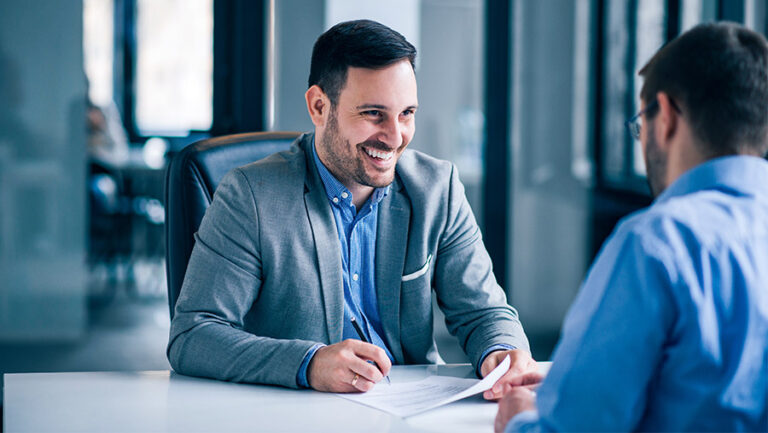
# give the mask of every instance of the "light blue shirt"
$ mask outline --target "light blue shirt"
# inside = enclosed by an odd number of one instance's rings
[[[312,156],[324,186],[333,213],[342,253],[342,267],[344,295],[344,321],[342,331],[342,339],[360,339],[350,322],[353,316],[365,333],[368,341],[382,348],[394,364],[394,358],[382,336],[384,335],[378,309],[375,281],[375,252],[378,217],[378,204],[389,192],[390,186],[375,189],[371,196],[358,212],[352,201],[352,193],[331,174],[316,154],[313,141],[311,148]],[[316,344],[306,354],[298,372],[297,379],[299,386],[308,387],[307,372],[310,361],[322,344]],[[496,344],[483,351],[475,373],[480,377],[480,368],[487,355],[496,350],[516,349],[505,344]]]
[[[537,411],[525,411],[512,419],[505,431],[768,431],[768,162],[757,157],[733,156],[711,160],[688,171],[661,194],[651,207],[624,219],[601,250],[567,316],[549,374],[537,392]]]
[[[361,339],[350,322],[353,316],[370,342],[382,348],[390,359],[395,360],[381,335],[384,335],[378,308],[375,280],[375,259],[378,203],[387,195],[390,187],[376,188],[370,197],[358,212],[353,203],[352,193],[330,173],[318,157],[312,145],[313,158],[326,192],[333,213],[340,244],[344,295],[344,321],[342,329],[342,339]],[[323,345],[317,344],[304,357],[297,379],[300,386],[308,387],[307,369],[312,356]]]

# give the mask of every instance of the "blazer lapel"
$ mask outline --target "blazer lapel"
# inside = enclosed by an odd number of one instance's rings
[[[320,178],[316,168],[306,147],[312,144],[311,135],[307,135],[311,138],[306,139],[302,145],[305,155],[307,169],[304,198],[308,216],[313,236],[323,299],[326,324],[330,344],[340,342],[342,337],[343,307],[343,283],[340,246],[334,218]],[[306,326],[314,326],[313,323]]]
[[[410,202],[403,192],[401,183],[396,179],[392,186],[390,193],[379,205],[377,229],[375,267],[377,298],[382,325],[388,346],[397,364],[404,364],[404,359],[400,336],[400,300],[401,276],[403,271],[406,252],[411,210]]]

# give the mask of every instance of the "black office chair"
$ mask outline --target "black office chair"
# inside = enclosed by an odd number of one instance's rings
[[[232,169],[263,158],[277,152],[288,149],[290,145],[300,134],[296,132],[259,132],[237,134],[201,140],[186,147],[173,157],[166,172],[165,189],[165,204],[166,263],[169,307],[172,319],[176,301],[180,292],[187,266],[194,243],[193,235],[197,231],[206,210],[211,203],[215,189],[224,175]]]
[[[91,275],[99,275],[104,277],[90,278],[88,288],[88,301],[91,306],[99,306],[108,304],[114,299],[119,285],[133,278],[133,268],[130,261],[133,249],[132,239],[134,215],[130,196],[127,191],[125,179],[119,170],[94,160],[89,161],[88,197],[89,201],[89,229],[87,263]],[[124,268],[124,273],[120,272]]]

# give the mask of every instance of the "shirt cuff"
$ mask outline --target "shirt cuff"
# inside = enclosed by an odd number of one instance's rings
[[[531,433],[536,433],[544,431],[540,422],[538,412],[534,410],[528,410],[519,413],[510,420],[505,428],[504,433],[514,433],[518,432]]]
[[[484,351],[481,356],[476,368],[476,375],[482,379],[481,371],[481,367],[487,356],[491,353],[495,351],[502,350],[513,350],[518,348],[507,344],[495,344]]]
[[[309,364],[314,355],[318,349],[326,345],[318,343],[313,346],[307,353],[304,358],[300,366],[299,371],[297,375],[297,383],[299,387],[306,388],[310,388],[307,377],[307,373]]]

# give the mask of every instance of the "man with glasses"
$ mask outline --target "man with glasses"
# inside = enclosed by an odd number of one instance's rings
[[[661,49],[639,73],[645,80],[641,93],[643,108],[628,124],[633,135],[642,142],[650,187],[656,198],[653,205],[624,219],[604,245],[567,317],[550,372],[537,389],[541,376],[532,373],[515,381],[500,404],[495,431],[768,431],[768,163],[762,158],[768,149],[768,44],[763,36],[731,22],[697,26]]]

